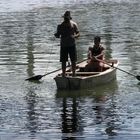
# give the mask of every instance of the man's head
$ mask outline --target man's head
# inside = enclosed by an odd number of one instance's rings
[[[70,12],[71,11],[66,11],[63,16],[64,19],[71,20],[72,18]]]
[[[101,38],[99,36],[95,36],[94,40],[94,44],[100,44]]]

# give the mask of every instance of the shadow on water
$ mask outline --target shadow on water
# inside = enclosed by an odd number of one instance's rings
[[[92,120],[92,125],[95,125],[95,128],[100,125],[101,127],[104,123],[105,125],[103,129],[104,129],[104,133],[109,136],[113,136],[117,134],[116,133],[115,130],[119,128],[118,127],[115,123],[119,120],[117,113],[115,112],[116,106],[115,97],[118,88],[116,80],[108,85],[99,86],[91,90],[85,90],[65,91],[57,91],[56,95],[56,99],[62,101],[62,103],[58,102],[61,104],[62,108],[61,113],[62,123],[62,127],[63,139],[68,138],[70,138],[75,139],[73,134],[80,135],[77,137],[81,137],[82,140],[81,134],[83,134],[85,129],[89,124],[87,126],[86,121],[91,120]],[[71,134],[71,136],[68,135]],[[90,100],[91,102],[88,101]],[[94,131],[93,134],[94,136]]]

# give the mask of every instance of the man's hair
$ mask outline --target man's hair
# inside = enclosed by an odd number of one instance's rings
[[[99,36],[95,36],[94,38],[94,42],[95,40],[100,42],[101,38]]]

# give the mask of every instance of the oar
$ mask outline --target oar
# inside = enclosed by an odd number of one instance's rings
[[[135,75],[124,70],[114,66],[106,62],[106,61],[95,58],[96,60],[108,65],[111,67],[113,67],[117,69],[130,75],[134,77],[138,80],[140,81],[140,76],[139,75]]]
[[[61,70],[61,68],[60,68],[58,69],[57,69],[53,71],[47,73],[43,75],[38,75],[30,77],[24,80],[32,81],[39,80],[43,77],[56,72]],[[88,60],[86,59],[83,60],[77,63],[78,64],[82,62]],[[69,67],[70,67],[70,65],[66,66]]]
[[[60,68],[61,69],[57,69],[55,70],[50,72],[43,75],[39,75],[33,76],[29,78],[25,79],[26,80],[30,81],[35,80],[39,80],[43,77],[50,74],[54,73],[62,69]]]

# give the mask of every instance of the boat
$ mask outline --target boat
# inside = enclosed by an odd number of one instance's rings
[[[116,72],[118,64],[118,60],[114,59],[110,60],[103,61],[104,65],[104,68],[102,72],[84,72],[83,69],[87,63],[87,61],[86,60],[78,64],[74,78],[72,75],[71,68],[67,68],[66,73],[66,77],[62,76],[62,72],[58,73],[54,78],[58,90],[62,90],[79,89],[84,89],[93,88],[98,85],[101,85],[106,84],[110,82],[115,79],[116,79]]]

